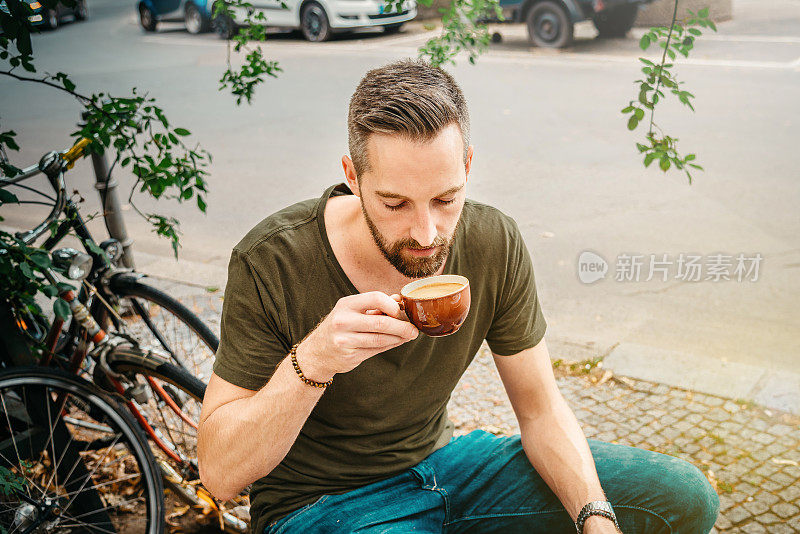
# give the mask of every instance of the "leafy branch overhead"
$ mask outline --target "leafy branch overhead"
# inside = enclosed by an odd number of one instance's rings
[[[139,211],[133,199],[134,192],[144,192],[155,198],[170,198],[182,202],[195,198],[199,209],[205,213],[208,167],[212,156],[198,145],[187,145],[185,140],[191,133],[185,128],[172,126],[155,99],[133,88],[128,96],[117,96],[102,92],[88,95],[78,92],[75,84],[66,73],[38,73],[33,61],[30,37],[32,29],[26,21],[32,12],[28,3],[20,0],[5,0],[10,12],[21,16],[13,17],[0,11],[0,59],[8,65],[0,71],[1,75],[21,81],[48,86],[76,99],[82,109],[84,121],[72,135],[77,138],[84,137],[92,141],[85,151],[100,153],[110,150],[113,155],[112,169],[117,165],[130,168],[134,179],[128,199],[130,204]],[[155,232],[170,239],[176,255],[179,243],[178,220],[151,214],[142,214],[152,225]],[[0,132],[0,151],[19,150],[14,131]],[[20,171],[3,156],[0,160],[0,170],[6,177],[12,177]],[[57,0],[41,0],[44,8],[54,7]],[[75,0],[61,0],[67,4],[74,4]]]
[[[647,167],[657,160],[661,170],[665,172],[672,166],[685,172],[691,185],[692,179],[690,168],[703,170],[703,167],[697,164],[695,154],[680,155],[677,148],[678,139],[665,134],[654,121],[655,108],[665,97],[664,89],[668,90],[684,105],[694,112],[692,101],[694,95],[682,87],[684,82],[679,80],[673,71],[674,63],[667,63],[667,57],[674,61],[679,54],[687,58],[694,45],[695,39],[703,34],[699,28],[708,28],[716,32],[716,25],[708,18],[709,12],[708,8],[701,9],[697,14],[688,10],[688,17],[677,22],[677,10],[678,4],[676,0],[671,26],[651,28],[640,40],[640,48],[645,51],[653,44],[657,43],[662,49],[661,61],[656,63],[645,58],[638,58],[643,65],[641,71],[646,77],[635,81],[639,89],[637,101],[631,100],[628,106],[621,110],[623,114],[629,114],[627,125],[629,130],[635,130],[645,118],[647,109],[649,112],[649,125],[645,143],[636,143],[637,148],[644,156],[643,164]]]

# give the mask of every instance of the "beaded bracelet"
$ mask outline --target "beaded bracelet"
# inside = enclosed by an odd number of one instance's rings
[[[295,344],[291,349],[290,353],[292,364],[296,372],[302,381],[308,385],[313,387],[320,388],[325,388],[331,385],[333,381],[333,378],[326,382],[319,382],[306,378],[300,368],[297,359],[296,354],[296,350],[299,344]]]

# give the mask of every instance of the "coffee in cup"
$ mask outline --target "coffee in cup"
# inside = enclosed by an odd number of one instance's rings
[[[468,278],[458,275],[440,275],[413,281],[401,289],[402,307],[410,321],[424,334],[434,337],[445,336],[456,332],[466,319],[469,310],[471,297]]]

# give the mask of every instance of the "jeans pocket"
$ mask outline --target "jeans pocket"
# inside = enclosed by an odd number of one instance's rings
[[[324,495],[312,503],[311,503],[304,506],[282,518],[273,524],[267,527],[264,534],[281,534],[288,531],[287,529],[300,518],[307,515],[310,510],[316,506],[323,503],[330,495]]]

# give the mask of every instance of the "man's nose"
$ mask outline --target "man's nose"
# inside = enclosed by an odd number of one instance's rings
[[[411,229],[411,237],[417,241],[422,247],[428,247],[432,246],[437,236],[437,231],[435,223],[431,214],[426,208],[415,213],[415,217]]]

